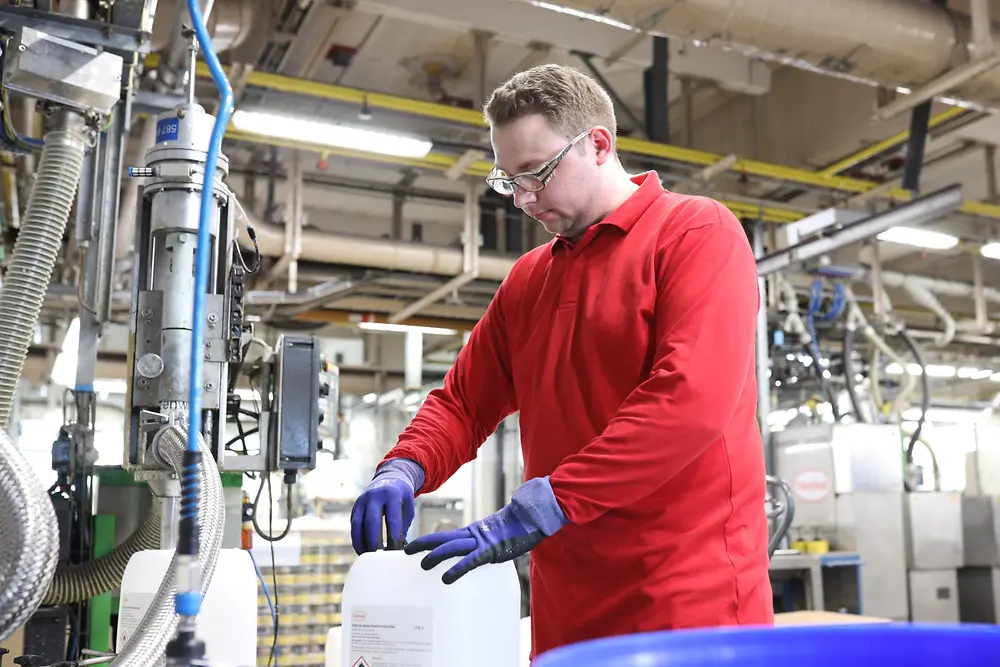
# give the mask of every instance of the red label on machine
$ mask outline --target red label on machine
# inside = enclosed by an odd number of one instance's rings
[[[830,495],[832,488],[831,480],[827,474],[821,470],[815,469],[801,472],[795,479],[792,486],[796,499],[805,502],[820,502],[826,499]]]

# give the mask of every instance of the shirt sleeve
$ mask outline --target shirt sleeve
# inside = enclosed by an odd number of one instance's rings
[[[467,343],[460,352],[455,363],[446,375],[443,387],[431,391],[422,405],[385,459],[402,458],[413,460],[423,468],[425,476],[419,493],[428,493],[438,488],[464,464],[474,459],[478,449],[505,417],[515,411],[515,398],[505,316],[506,302],[509,298],[509,278],[499,288],[482,319],[475,326]]]
[[[730,422],[748,382],[754,382],[755,326],[760,301],[756,261],[744,232],[729,210],[712,201],[692,214],[707,218],[704,225],[690,229],[668,245],[658,268],[655,313],[655,350],[650,376],[627,396],[601,434],[575,454],[566,458],[549,477],[555,496],[571,523],[587,523],[613,509],[629,506],[652,494],[706,451],[719,438]]]

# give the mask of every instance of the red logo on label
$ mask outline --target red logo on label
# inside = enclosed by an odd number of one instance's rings
[[[795,479],[792,486],[797,499],[806,502],[819,502],[827,498],[831,491],[831,481],[827,474],[821,470],[807,470],[800,473]]]
[[[352,612],[352,620],[362,622],[367,619],[367,614],[364,612]]]

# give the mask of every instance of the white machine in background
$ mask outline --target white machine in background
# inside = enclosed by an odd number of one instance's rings
[[[1000,438],[995,430],[978,425],[974,450],[966,455],[966,486],[963,494],[956,491],[904,491],[903,438],[897,425],[828,424],[788,429],[773,435],[776,471],[791,484],[797,505],[790,535],[791,540],[828,540],[834,549],[857,552],[862,558],[862,606],[865,614],[901,620],[944,623],[1000,621]],[[955,452],[967,451],[960,442],[949,442]],[[942,447],[938,457],[952,455]]]
[[[958,595],[961,622],[1000,624],[1000,429],[981,425],[977,427],[977,449],[966,455],[966,492],[962,499],[962,515],[964,564],[958,571]]]
[[[862,557],[861,607],[866,615],[903,620],[909,618],[904,508],[903,460],[901,434],[898,426],[857,424],[845,425],[822,424],[789,429],[773,434],[775,473],[789,483],[795,496],[796,510],[788,535],[791,541],[827,540],[834,549],[855,552]]]

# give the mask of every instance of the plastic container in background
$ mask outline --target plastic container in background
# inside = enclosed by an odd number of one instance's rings
[[[239,549],[222,549],[219,554],[218,562],[198,616],[196,628],[198,639],[205,642],[207,660],[213,664],[238,665],[254,665],[257,661],[257,607],[258,579],[248,553]],[[116,645],[118,652],[132,636],[153,599],[173,557],[173,550],[152,550],[137,552],[129,561],[122,579]]]
[[[407,556],[401,551],[376,551],[360,556],[350,570],[344,588],[342,606],[341,666],[405,664],[409,667],[456,667],[463,664],[481,667],[517,667],[519,658],[520,586],[513,562],[482,566],[470,572],[452,585],[443,584],[440,577],[460,559],[453,559],[428,572],[421,568],[422,555]]]
[[[735,628],[648,633],[595,640],[553,650],[537,657],[532,667],[751,667],[771,667],[784,664],[814,667],[938,667],[945,665],[960,665],[964,667],[997,667],[1000,663],[1000,627],[981,625],[866,624],[862,625],[806,626],[775,628]]]

